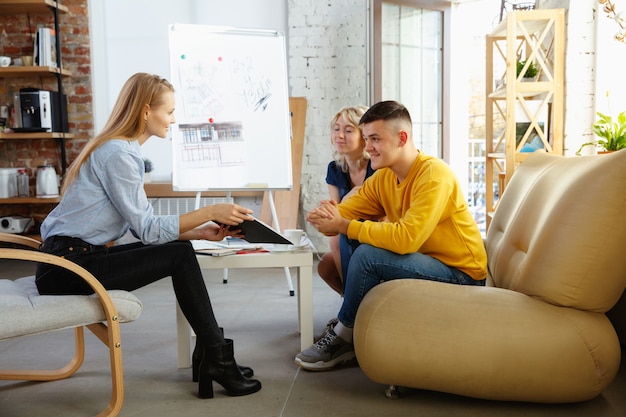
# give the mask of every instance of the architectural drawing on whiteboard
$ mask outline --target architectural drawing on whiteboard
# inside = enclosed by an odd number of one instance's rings
[[[179,125],[179,130],[182,141],[178,148],[180,152],[180,160],[189,167],[215,167],[241,165],[247,162],[245,143],[243,133],[243,126],[241,122],[225,122],[223,123],[196,123]]]
[[[176,90],[182,106],[179,117],[182,122],[173,132],[174,140],[180,153],[179,160],[185,169],[245,166],[248,162],[247,152],[254,141],[258,141],[260,130],[254,127],[260,118],[269,113],[272,102],[272,80],[258,64],[247,54],[235,53],[231,48],[211,50],[186,43],[184,47],[185,52],[180,54],[174,62],[179,74],[180,85]],[[247,137],[243,136],[246,127]]]
[[[265,111],[269,103],[271,96],[271,80],[259,73],[252,63],[250,57],[246,57],[243,59],[237,60],[233,60],[233,74],[241,79],[242,91],[244,101],[248,106],[256,111],[260,110]]]
[[[291,173],[291,119],[289,109],[284,34],[275,31],[180,24],[170,25],[170,78],[175,89],[177,123],[172,126],[173,188],[182,191],[272,189],[290,189],[292,184]]]
[[[262,68],[255,66],[250,56],[238,56],[231,52],[219,51],[214,54],[208,54],[204,51],[195,51],[189,46],[187,52],[182,54],[176,62],[180,78],[181,89],[179,95],[182,100],[182,114],[185,121],[194,120],[207,120],[207,117],[233,117],[232,111],[236,111],[240,114],[249,114],[266,111],[271,102],[272,94],[272,81]]]

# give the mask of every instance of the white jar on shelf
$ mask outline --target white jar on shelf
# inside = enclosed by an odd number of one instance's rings
[[[0,198],[11,198],[17,196],[17,176],[18,168],[0,168]]]

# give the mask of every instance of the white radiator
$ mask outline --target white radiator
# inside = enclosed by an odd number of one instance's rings
[[[152,198],[150,201],[154,209],[154,215],[170,215],[174,214],[178,215],[187,213],[193,211],[196,207],[196,198]],[[220,198],[206,198],[204,197],[200,199],[200,207],[220,203],[228,203],[229,201],[226,197]]]

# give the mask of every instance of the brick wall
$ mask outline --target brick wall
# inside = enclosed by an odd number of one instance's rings
[[[351,105],[366,105],[366,46],[367,0],[349,0],[320,2],[315,0],[288,0],[288,55],[290,96],[304,97],[308,100],[302,173],[301,206],[300,212],[302,216],[322,199],[329,198],[325,179],[327,164],[332,158],[332,148],[330,142],[330,120],[341,107]],[[327,251],[327,240],[313,228],[309,228],[301,218],[298,223],[307,230],[317,249],[321,252]]]
[[[63,78],[64,93],[68,96],[68,116],[70,133],[75,134],[75,139],[68,140],[66,144],[67,160],[72,161],[88,139],[93,136],[94,120],[93,122],[89,25],[87,0],[61,0],[61,4],[69,8],[69,13],[59,15],[62,61],[63,67],[71,70],[72,76]],[[31,196],[35,195],[35,176],[37,166],[45,162],[55,164],[59,173],[61,172],[59,147],[56,140],[0,140],[0,167],[25,166],[30,169],[31,179]],[[53,29],[53,13],[40,14],[21,14],[0,16],[0,54],[14,57],[33,54],[32,35],[40,24]],[[0,78],[0,104],[12,104],[13,93],[24,87],[32,87],[57,91],[56,78]],[[49,204],[18,205],[0,205],[0,216],[15,215],[33,217],[40,222],[54,205]]]

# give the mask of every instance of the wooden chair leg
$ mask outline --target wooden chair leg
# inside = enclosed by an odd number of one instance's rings
[[[112,391],[111,399],[108,405],[97,417],[113,417],[118,415],[122,407],[124,399],[124,388],[122,360],[121,339],[119,324],[116,317],[109,321],[107,326],[102,323],[88,325],[87,328],[103,342],[109,349],[111,369]]]
[[[85,354],[84,343],[84,337],[83,326],[74,328],[75,338],[75,353],[72,359],[63,367],[53,370],[0,370],[0,380],[21,380],[44,381],[50,381],[64,379],[74,374],[79,369],[83,362]]]
[[[111,400],[105,409],[98,413],[96,417],[114,417],[118,415],[121,410],[124,399],[124,387],[119,324],[115,319],[110,326],[99,323],[86,326],[93,333],[109,348],[111,369],[112,391]],[[84,341],[84,331],[82,326],[74,328],[75,336],[75,353],[73,358],[64,366],[55,370],[0,370],[0,380],[16,380],[49,381],[57,380],[66,378],[72,375],[79,369],[83,362],[85,354]]]

